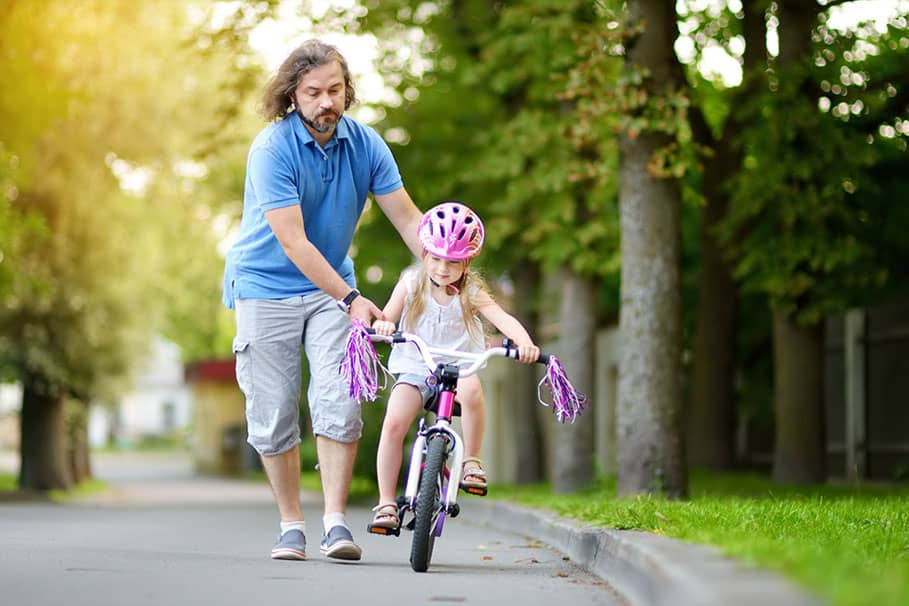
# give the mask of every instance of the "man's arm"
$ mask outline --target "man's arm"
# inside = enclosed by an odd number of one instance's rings
[[[308,279],[321,290],[335,299],[343,299],[352,289],[331,266],[320,251],[308,240],[305,231],[301,209],[297,204],[265,211],[265,216],[271,228],[287,256]],[[368,325],[372,318],[383,318],[382,313],[374,303],[360,295],[351,303],[350,316],[361,320]]]
[[[403,187],[391,193],[374,196],[377,203],[383,212],[396,229],[412,253],[419,259],[422,255],[423,248],[419,241],[417,232],[422,215],[405,189]]]

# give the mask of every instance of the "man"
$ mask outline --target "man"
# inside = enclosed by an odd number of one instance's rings
[[[234,343],[238,383],[246,398],[248,441],[260,455],[280,513],[281,534],[271,553],[272,559],[306,559],[305,523],[299,496],[299,400],[301,381],[301,348],[306,354],[311,372],[307,395],[320,468],[324,500],[323,533],[320,550],[326,557],[358,561],[362,554],[345,521],[347,497],[362,423],[359,404],[350,398],[338,369],[352,317],[367,323],[383,315],[376,305],[356,290],[353,261],[346,255],[369,192],[413,253],[418,254],[417,228],[421,214],[404,188],[390,149],[374,130],[344,115],[356,98],[346,61],[335,47],[313,39],[293,50],[264,89],[262,113],[271,122],[253,141],[248,157],[240,235],[227,254],[224,284],[224,305],[236,309],[237,334]]]

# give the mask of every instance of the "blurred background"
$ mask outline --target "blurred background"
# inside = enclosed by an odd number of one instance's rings
[[[0,15],[0,448],[19,454],[18,486],[41,490],[69,487],[91,476],[92,451],[158,447],[186,449],[199,471],[238,474],[257,468],[245,442],[243,402],[232,373],[233,315],[220,304],[223,255],[239,222],[247,146],[265,123],[256,113],[258,96],[271,71],[301,41],[315,36],[337,45],[351,65],[361,101],[349,113],[375,127],[391,146],[409,192],[422,210],[445,199],[462,199],[481,213],[490,233],[479,264],[504,306],[521,318],[545,349],[557,352],[591,403],[582,423],[559,428],[537,400],[538,370],[493,364],[484,378],[491,406],[485,457],[497,482],[552,482],[557,490],[578,490],[602,474],[622,474],[623,460],[653,456],[672,493],[684,494],[684,476],[667,469],[757,470],[780,482],[823,482],[845,478],[904,482],[909,476],[909,359],[907,109],[909,98],[909,2],[901,0],[762,2],[687,0],[665,3],[564,0],[484,1],[329,0],[141,2],[113,0],[2,0]],[[677,357],[667,368],[674,382],[654,415],[639,417],[621,380],[646,383],[653,368],[623,370],[622,359],[641,340],[621,328],[625,271],[665,252],[671,262],[656,277],[660,296],[673,302],[659,345]],[[411,258],[380,211],[365,212],[353,250],[361,290],[380,303]],[[650,199],[671,210],[666,234],[643,214],[641,231],[662,234],[651,253],[622,248],[636,184],[646,178],[672,185]],[[382,405],[364,406],[368,424],[356,473],[370,478]],[[669,26],[656,59],[636,61],[630,49],[653,26]],[[656,426],[654,442],[679,444],[667,454],[630,440],[622,427]],[[642,141],[651,147],[636,165],[629,150]],[[315,464],[311,448],[304,446],[305,470]]]

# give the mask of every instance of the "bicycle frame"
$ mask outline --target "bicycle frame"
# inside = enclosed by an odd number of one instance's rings
[[[404,495],[408,507],[413,507],[418,490],[427,440],[432,434],[443,434],[449,439],[449,453],[451,464],[446,466],[448,470],[448,477],[442,502],[442,514],[452,514],[456,505],[461,476],[464,448],[462,439],[451,425],[456,393],[456,376],[454,385],[449,388],[442,382],[435,422],[431,426],[425,427],[424,419],[420,419],[419,429],[411,451]],[[435,535],[440,537],[442,524],[438,524]],[[456,510],[453,515],[457,515]]]

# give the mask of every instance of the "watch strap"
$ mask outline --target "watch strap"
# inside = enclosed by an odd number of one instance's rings
[[[352,289],[341,301],[349,308],[352,303],[361,293],[356,289]]]

